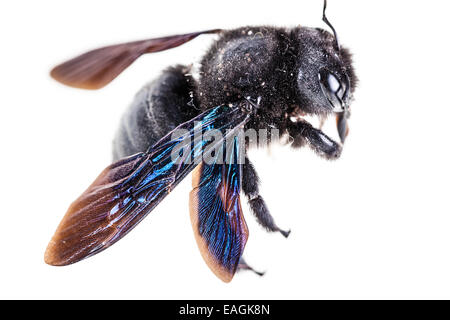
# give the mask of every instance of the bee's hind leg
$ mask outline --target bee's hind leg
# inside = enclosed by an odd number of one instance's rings
[[[265,272],[261,272],[257,271],[247,264],[243,257],[241,257],[239,261],[238,267],[237,271],[247,270],[251,271],[260,276],[262,276],[266,273]]]
[[[246,156],[245,163],[243,166],[243,171],[242,188],[244,193],[247,197],[251,210],[255,216],[260,225],[268,231],[273,232],[280,232],[283,236],[288,237],[291,231],[286,231],[279,228],[276,224],[268,209],[264,200],[259,193],[259,179],[255,169],[253,165]]]

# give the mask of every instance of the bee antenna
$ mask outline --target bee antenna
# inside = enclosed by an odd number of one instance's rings
[[[336,31],[332,25],[329,21],[326,16],[327,0],[324,0],[323,12],[323,16],[322,20],[330,27],[334,34],[335,39],[338,52],[340,49],[340,44],[339,46],[338,36]]]

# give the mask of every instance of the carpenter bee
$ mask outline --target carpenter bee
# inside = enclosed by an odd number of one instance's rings
[[[244,27],[232,30],[217,29],[120,44],[93,50],[55,67],[51,73],[53,78],[69,86],[88,89],[97,89],[106,85],[143,54],[161,51],[176,47],[203,34],[219,34],[218,38],[202,58],[198,76],[194,77],[191,67],[179,65],[168,69],[139,92],[123,118],[113,143],[113,163],[105,169],[80,197],[72,203],[49,244],[45,254],[45,262],[51,265],[68,265],[98,253],[118,241],[148,215],[182,179],[192,171],[193,189],[190,194],[190,214],[195,237],[203,258],[215,275],[229,283],[238,269],[253,269],[241,258],[248,238],[248,230],[241,210],[240,195],[242,190],[256,219],[267,231],[278,232],[287,237],[290,231],[280,229],[270,214],[265,202],[259,192],[258,175],[245,153],[253,143],[237,138],[236,132],[243,130],[277,129],[280,135],[289,137],[293,148],[309,146],[320,156],[330,159],[339,158],[348,130],[347,121],[357,80],[348,49],[341,47],[335,30],[326,17],[326,1],[324,1],[323,20],[331,29],[332,33],[318,28],[296,27],[291,29],[272,27]],[[306,115],[324,117],[335,115],[340,142],[335,141],[305,119]],[[195,139],[198,133],[201,137],[215,131],[222,134],[214,139]],[[209,162],[202,155],[212,150]],[[273,134],[268,134],[268,143],[274,143]]]

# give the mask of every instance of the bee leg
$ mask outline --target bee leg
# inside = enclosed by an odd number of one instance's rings
[[[243,257],[241,257],[239,261],[238,268],[237,270],[240,271],[245,270],[249,270],[260,276],[262,276],[266,273],[264,272],[260,272],[255,270],[250,266],[247,264]]]
[[[334,159],[338,158],[341,154],[342,148],[339,144],[335,142],[319,130],[313,127],[308,123],[301,121],[290,124],[287,129],[288,134],[293,138],[291,146],[294,148],[299,148],[307,145],[318,154],[318,155],[327,159]]]
[[[242,188],[245,195],[247,196],[249,205],[259,224],[263,227],[268,231],[273,232],[280,232],[283,236],[288,237],[291,231],[286,231],[279,228],[276,224],[268,209],[264,200],[259,193],[259,179],[255,169],[253,165],[246,156],[245,163],[243,166],[243,173]]]

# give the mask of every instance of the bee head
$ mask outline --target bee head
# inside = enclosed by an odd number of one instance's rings
[[[322,29],[301,27],[297,29],[297,38],[299,42],[299,53],[297,69],[297,89],[300,102],[299,105],[302,110],[308,113],[317,114],[326,114],[334,112],[342,112],[348,109],[357,80],[355,75],[350,52],[345,48],[339,46],[335,36]]]
[[[311,115],[318,115],[320,119],[320,129],[329,114],[336,114],[338,134],[343,144],[348,133],[347,119],[350,115],[349,108],[357,81],[352,62],[352,57],[348,49],[340,46],[336,31],[327,18],[325,13],[326,7],[326,1],[324,1],[323,20],[333,32],[333,34],[319,28],[300,27],[293,30],[293,37],[297,45],[296,67],[297,77],[295,84],[297,103],[288,116],[293,122],[308,122],[307,117]],[[322,131],[316,130],[317,134],[322,135]]]

